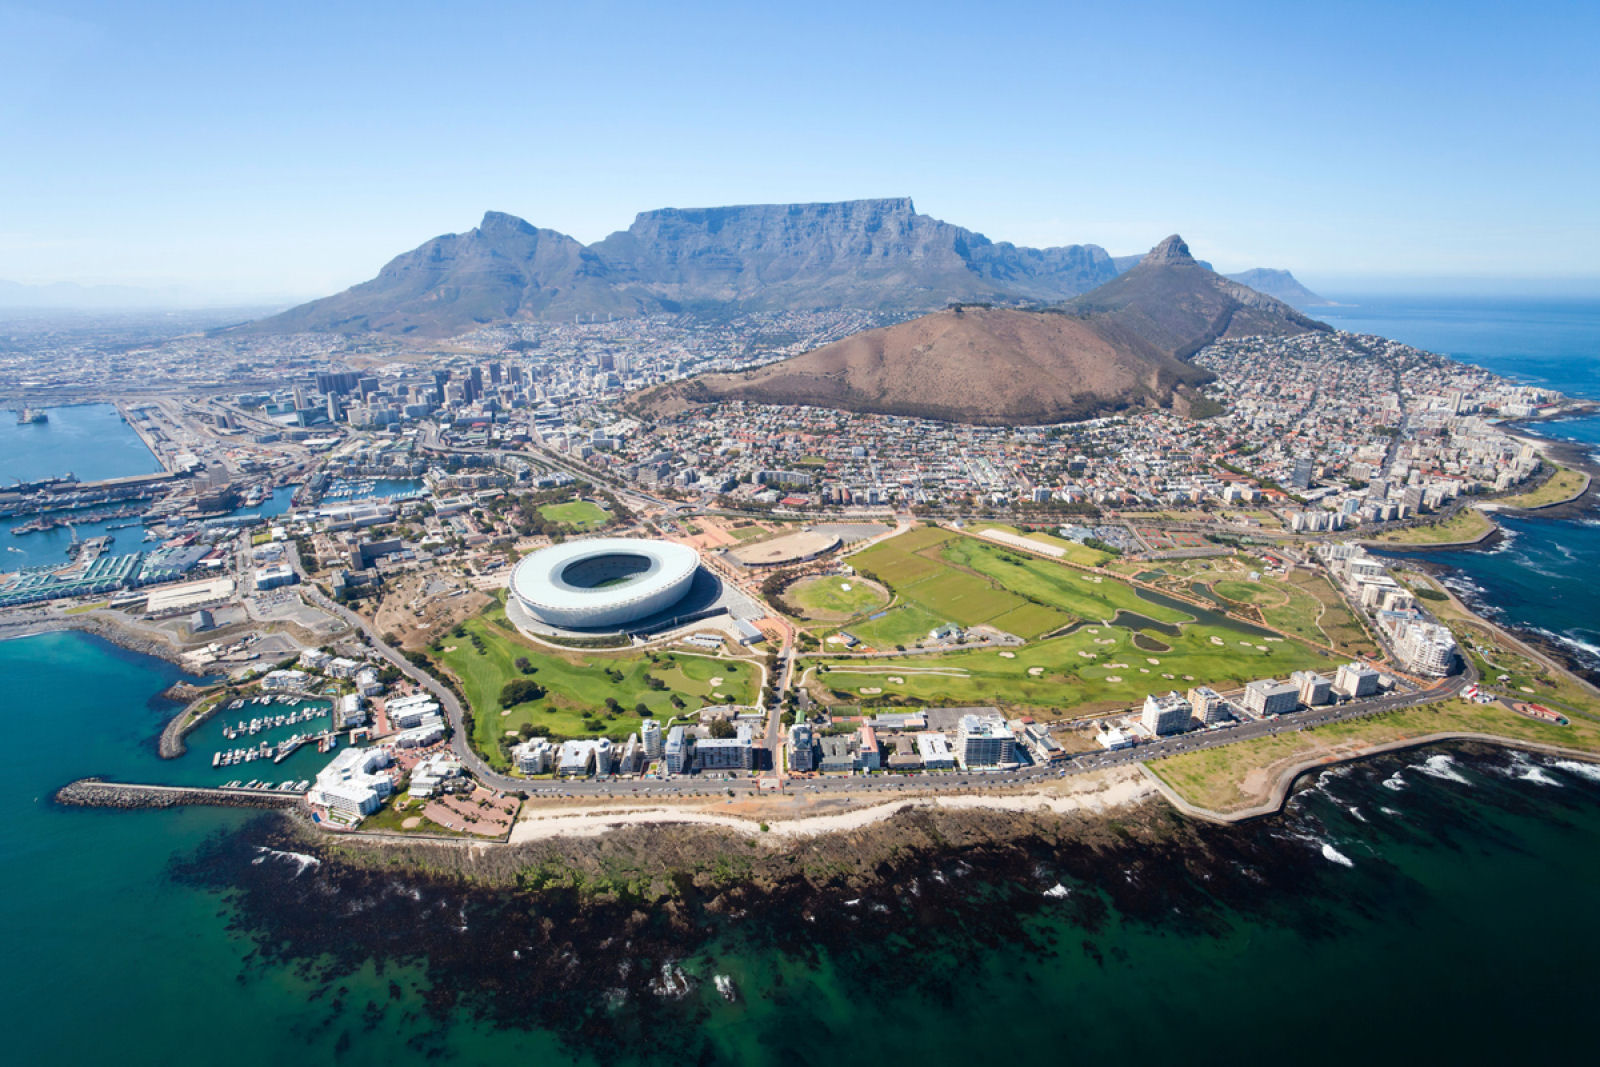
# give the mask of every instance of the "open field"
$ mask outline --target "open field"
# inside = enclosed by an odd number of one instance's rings
[[[474,719],[473,746],[497,768],[507,766],[499,742],[525,725],[545,727],[556,738],[607,736],[620,741],[636,730],[643,717],[635,709],[640,702],[660,721],[684,712],[671,702],[676,696],[689,712],[707,704],[754,703],[760,670],[751,662],[668,652],[559,652],[535,646],[507,628],[502,606],[498,603],[462,624],[463,637],[447,633],[439,642],[438,660],[458,679]],[[531,679],[547,691],[544,697],[502,709],[499,695],[507,681]],[[519,658],[526,658],[533,672],[525,673],[516,665]],[[608,712],[606,698],[615,698],[622,710]],[[647,674],[664,685],[653,689],[645,681]],[[482,652],[472,643],[472,634],[481,640]]]
[[[1495,503],[1501,506],[1513,508],[1536,508],[1564,502],[1576,498],[1587,486],[1587,476],[1579,471],[1561,467],[1539,487],[1530,491],[1499,499]]]
[[[1303,761],[1319,759],[1335,760],[1360,754],[1363,748],[1445,732],[1470,732],[1600,753],[1600,723],[1576,719],[1567,727],[1533,720],[1496,705],[1479,705],[1463,700],[1451,700],[1363,718],[1327,724],[1299,732],[1279,734],[1155,760],[1147,766],[1188,802],[1221,813],[1244,809],[1266,801],[1277,775]]]
[[[557,503],[547,504],[539,506],[539,513],[544,519],[582,530],[596,529],[606,524],[610,519],[610,515],[602,508],[586,500],[574,500]]]
[[[1088,713],[1131,704],[1149,692],[1206,683],[1223,690],[1263,676],[1284,676],[1296,669],[1332,666],[1326,655],[1292,640],[1266,636],[1214,613],[1179,602],[1153,599],[1108,574],[1092,574],[969,537],[924,528],[906,545],[897,537],[859,555],[859,566],[912,579],[896,590],[906,603],[875,620],[851,627],[851,633],[879,648],[916,643],[935,625],[994,609],[1011,598],[1019,605],[984,619],[988,624],[1031,638],[1078,621],[1073,631],[1014,649],[953,650],[916,656],[843,658],[825,662],[812,677],[830,698],[851,703],[1004,704],[1050,717]],[[1280,595],[1314,617],[1322,608],[1311,594],[1286,586]]]
[[[820,576],[801,580],[788,587],[784,594],[784,599],[802,611],[807,619],[827,621],[838,621],[883,608],[889,603],[890,597],[883,588],[876,583],[857,577]]]
[[[1475,507],[1465,507],[1445,521],[1387,532],[1374,539],[1379,542],[1398,544],[1444,544],[1473,541],[1487,534],[1493,527],[1491,520]]]
[[[1109,554],[1047,532],[1027,530],[999,523],[986,522],[974,524],[971,529],[975,532],[987,529],[993,529],[1015,534],[1065,552],[1063,559],[1082,566],[1098,567],[1113,557]]]

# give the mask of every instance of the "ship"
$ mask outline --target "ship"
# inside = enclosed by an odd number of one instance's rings
[[[17,425],[42,424],[48,422],[48,414],[43,410],[25,407],[18,412]]]

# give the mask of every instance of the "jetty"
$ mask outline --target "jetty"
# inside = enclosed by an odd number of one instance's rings
[[[291,808],[301,800],[301,793],[262,788],[173,786],[105,781],[96,777],[77,780],[59,789],[52,798],[57,804],[75,807],[98,807],[123,809],[166,808],[193,805],[263,808]]]

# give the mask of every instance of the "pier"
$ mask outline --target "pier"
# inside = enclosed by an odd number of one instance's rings
[[[302,793],[276,790],[218,787],[176,786],[113,782],[92,778],[85,778],[73,782],[55,792],[53,799],[57,804],[75,807],[99,807],[123,809],[164,808],[192,805],[263,808],[292,808],[301,801]]]

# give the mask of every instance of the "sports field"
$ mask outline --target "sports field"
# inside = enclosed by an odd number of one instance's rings
[[[1108,573],[1091,573],[944,530],[922,528],[878,544],[850,559],[851,564],[889,580],[903,602],[878,619],[849,627],[867,645],[886,650],[897,644],[913,645],[940,623],[981,621],[1030,639],[1031,644],[1008,650],[979,649],[903,657],[831,659],[813,676],[829,697],[854,703],[1005,704],[1049,716],[1085,713],[1127,705],[1154,691],[1204,684],[1223,689],[1308,667],[1331,669],[1327,656],[1296,641],[1261,633],[1217,615],[1176,602],[1156,602]],[[1032,639],[1078,622],[1072,632],[1043,640]]]
[[[573,500],[557,503],[541,505],[539,511],[542,517],[549,521],[584,530],[600,528],[610,520],[610,514],[595,504],[586,500]]]
[[[885,590],[876,583],[864,579],[829,575],[803,579],[791,585],[784,593],[784,599],[802,612],[808,620],[836,621],[853,618],[860,614],[875,611],[887,605],[890,599]]]
[[[643,721],[635,706],[642,702],[658,721],[713,703],[753,704],[761,672],[753,663],[671,652],[651,653],[562,652],[536,647],[499,623],[505,616],[499,603],[463,624],[464,637],[447,634],[439,640],[443,651],[431,653],[458,679],[474,719],[472,742],[476,750],[498,768],[507,766],[499,741],[527,724],[547,727],[554,738],[606,736],[623,741]],[[499,694],[508,681],[531,679],[547,691],[544,697],[502,709]],[[614,698],[622,710],[609,712],[606,698]],[[533,671],[527,674],[516,665],[524,657]],[[647,675],[663,684],[653,689],[646,681]],[[681,710],[671,702],[675,695],[685,705]],[[482,652],[471,638],[477,634]]]

